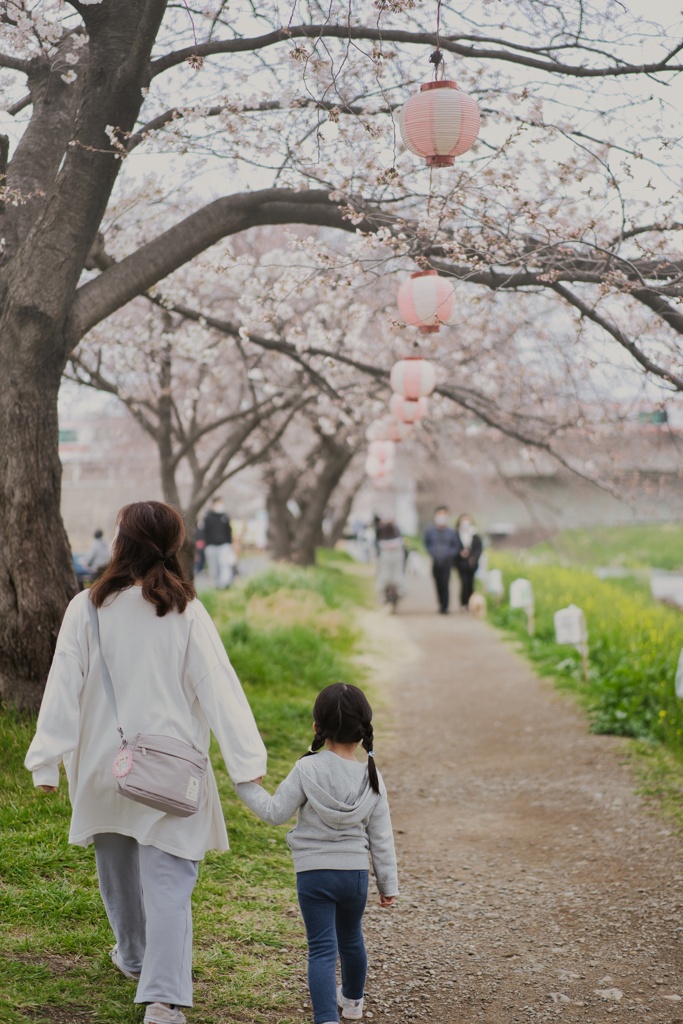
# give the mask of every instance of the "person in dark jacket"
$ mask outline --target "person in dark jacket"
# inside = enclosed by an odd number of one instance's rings
[[[440,506],[435,510],[434,524],[426,530],[424,538],[425,546],[432,560],[432,572],[435,583],[440,614],[447,614],[449,609],[449,589],[451,569],[460,550],[460,545],[456,531],[448,525],[449,511],[446,506]]]
[[[216,497],[212,500],[210,509],[206,514],[200,528],[200,535],[204,542],[204,548],[207,565],[215,586],[219,589],[224,589],[230,586],[234,578],[235,556],[232,544],[232,528],[222,498]]]
[[[477,570],[483,547],[482,540],[476,529],[474,522],[469,514],[462,514],[455,525],[460,552],[455,556],[454,563],[459,575],[461,585],[460,600],[461,608],[467,611],[470,598],[474,590],[474,578]]]

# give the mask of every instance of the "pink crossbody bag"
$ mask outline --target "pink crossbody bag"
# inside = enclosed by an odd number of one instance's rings
[[[139,733],[127,740],[119,721],[114,689],[110,673],[101,648],[98,611],[88,598],[88,610],[97,645],[103,687],[116,721],[121,744],[112,766],[117,792],[129,799],[180,817],[187,817],[195,813],[203,803],[208,767],[208,757],[186,742],[173,737],[143,733]]]

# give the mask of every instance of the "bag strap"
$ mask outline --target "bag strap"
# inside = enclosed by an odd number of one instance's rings
[[[121,747],[127,746],[127,742],[119,721],[115,694],[111,677],[102,649],[100,640],[99,621],[99,617],[97,609],[89,596],[87,599],[89,617],[97,645],[101,676],[104,690],[117,724],[117,729],[121,738]]]

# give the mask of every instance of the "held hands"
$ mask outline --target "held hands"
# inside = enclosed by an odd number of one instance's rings
[[[263,776],[250,780],[250,782],[257,785],[261,785],[262,784]]]
[[[380,893],[380,905],[385,908],[393,905],[396,899],[396,896],[386,896]]]
[[[58,791],[58,787],[54,786],[46,785],[41,785],[36,787],[44,792],[49,793],[55,793]]]

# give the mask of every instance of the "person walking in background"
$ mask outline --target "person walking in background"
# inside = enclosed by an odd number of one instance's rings
[[[462,514],[456,524],[456,532],[460,549],[455,558],[454,563],[459,575],[461,587],[460,596],[460,604],[462,609],[467,610],[474,588],[474,579],[482,553],[483,545],[481,537],[477,532],[472,517],[468,514]]]
[[[405,549],[402,537],[395,520],[391,518],[380,522],[376,529],[376,542],[378,551],[376,585],[377,594],[395,610],[399,599],[405,595],[405,566],[406,558]]]
[[[215,587],[219,589],[225,589],[230,586],[234,578],[235,556],[232,544],[232,531],[231,524],[221,497],[217,496],[212,500],[210,509],[206,514],[200,528],[200,536],[205,545],[204,549],[207,566]]]
[[[458,537],[455,530],[448,525],[449,513],[448,507],[441,505],[435,510],[434,524],[426,530],[424,538],[425,547],[432,560],[432,573],[435,583],[440,614],[447,614],[449,609],[449,590],[451,569],[460,549]]]
[[[372,860],[381,907],[391,907],[398,893],[397,869],[389,807],[385,787],[374,760],[372,709],[363,692],[353,685],[337,682],[320,691],[313,708],[315,736],[309,749],[271,797],[260,785],[260,780],[235,786],[239,796],[261,819],[273,825],[285,824],[297,812],[297,822],[286,838],[293,855],[298,897],[308,939],[308,979],[315,1024],[337,1024],[339,1006],[345,1019],[361,1019],[368,963],[361,926],[368,893],[368,852]],[[358,762],[355,751],[362,742],[368,762]],[[336,984],[336,963],[340,956],[342,985]]]
[[[59,763],[65,763],[72,809],[69,843],[85,847],[94,843],[100,891],[116,942],[110,953],[113,966],[137,984],[136,1003],[146,1003],[144,1024],[186,1024],[180,1006],[192,1006],[192,934],[191,899],[200,861],[209,849],[228,850],[228,839],[216,781],[209,765],[203,798],[193,815],[183,818],[127,798],[117,791],[113,772],[122,775],[116,717],[108,701],[100,665],[100,652],[110,670],[118,716],[125,735],[149,732],[184,742],[207,755],[212,730],[233,783],[245,782],[266,772],[266,752],[248,703],[211,618],[184,573],[178,555],[186,535],[183,520],[175,508],[151,500],[124,506],[119,515],[110,566],[92,588],[71,600],[64,617],[33,740],[24,761],[38,788],[55,793],[60,780]],[[99,620],[100,644],[92,617],[93,605]]]
[[[90,547],[83,560],[83,564],[91,571],[93,579],[99,578],[109,563],[110,557],[110,546],[104,537],[102,529],[97,529],[94,534],[94,538]]]

